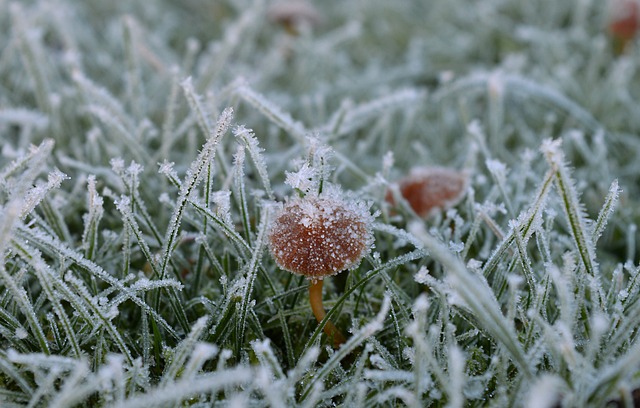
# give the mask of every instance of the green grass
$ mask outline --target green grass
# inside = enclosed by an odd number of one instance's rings
[[[274,3],[263,1],[0,1],[0,395],[3,407],[396,406],[633,406],[633,391],[640,389],[640,256],[637,227],[640,217],[640,122],[637,42],[618,55],[607,32],[608,2],[533,0],[334,1],[316,2],[320,23],[290,31],[268,17]],[[365,201],[374,217],[375,244],[357,268],[327,279],[323,288],[327,316],[348,338],[337,350],[310,312],[307,280],[278,268],[269,253],[267,235],[281,203],[308,188],[342,191],[346,200]],[[464,200],[422,220],[404,202],[392,207],[384,198],[393,184],[416,166],[436,165],[462,170],[470,177]]]

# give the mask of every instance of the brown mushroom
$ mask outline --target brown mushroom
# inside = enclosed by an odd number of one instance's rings
[[[348,201],[334,195],[323,196],[321,195],[294,199],[285,204],[270,228],[269,237],[269,249],[279,268],[307,277],[310,281],[309,294],[312,311],[319,323],[325,318],[326,314],[322,304],[322,289],[324,277],[334,275],[344,270],[355,268],[365,254],[369,251],[374,239],[371,227],[373,217],[364,203]],[[345,338],[331,322],[327,321],[323,331],[333,338],[335,348],[344,342]]]

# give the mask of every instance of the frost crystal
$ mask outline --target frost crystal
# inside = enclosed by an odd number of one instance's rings
[[[285,172],[286,178],[284,182],[293,188],[299,190],[303,192],[308,192],[312,190],[314,183],[313,181],[315,173],[314,169],[310,168],[306,162],[297,172]]]
[[[354,268],[373,244],[373,236],[371,226],[373,218],[365,204],[358,202],[348,202],[332,193],[327,195],[293,200],[286,204],[275,220],[269,233],[269,246],[276,263],[283,269],[312,278],[319,278],[337,273],[345,269]]]
[[[27,338],[28,337],[28,333],[24,328],[20,327],[16,329],[15,333],[15,337],[18,339],[23,340]]]
[[[497,179],[501,180],[505,180],[507,172],[507,166],[503,162],[494,159],[486,160],[486,165],[489,170]]]
[[[231,226],[232,222],[230,211],[231,205],[230,199],[231,193],[229,190],[223,190],[212,193],[211,198],[212,201],[216,206],[215,214],[220,217],[223,221]]]
[[[160,164],[158,171],[159,173],[167,176],[171,176],[175,178],[177,178],[177,174],[175,170],[174,169],[174,162],[169,162],[165,160],[164,162]]]
[[[417,283],[422,284],[426,284],[427,280],[428,280],[429,270],[424,266],[422,266],[414,276],[414,279]]]

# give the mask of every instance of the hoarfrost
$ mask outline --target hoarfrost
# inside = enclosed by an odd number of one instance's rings
[[[18,339],[23,340],[27,338],[28,337],[28,333],[24,328],[20,327],[16,329],[14,336]]]
[[[298,171],[294,172],[290,172],[286,171],[285,174],[286,178],[284,182],[293,188],[299,190],[303,192],[307,192],[311,191],[314,186],[314,182],[315,170],[310,167],[308,163],[304,163]]]

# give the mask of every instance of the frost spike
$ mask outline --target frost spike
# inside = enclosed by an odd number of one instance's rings
[[[264,150],[259,147],[258,141],[252,130],[248,129],[243,126],[239,126],[235,128],[233,132],[236,137],[242,141],[250,156],[257,170],[269,198],[269,199],[274,200],[275,198],[271,188],[269,177],[264,159],[261,153]]]
[[[262,212],[258,236],[256,240],[250,261],[247,268],[246,279],[246,283],[242,288],[242,296],[240,305],[239,316],[237,321],[238,345],[242,344],[244,337],[246,323],[246,319],[249,309],[255,281],[264,249],[267,243],[267,235],[270,223],[269,222],[271,209],[269,205],[264,205]]]
[[[616,178],[611,184],[609,188],[609,192],[601,209],[592,232],[591,238],[595,244],[602,234],[611,216],[615,210],[618,203],[619,195],[621,191],[619,187],[618,181]]]
[[[227,108],[222,113],[215,127],[210,134],[199,155],[190,167],[180,190],[170,222],[165,236],[162,254],[162,262],[160,268],[160,280],[165,278],[167,268],[179,229],[184,209],[185,206],[192,192],[196,188],[202,177],[203,171],[207,165],[214,157],[217,145],[229,127],[233,116],[233,109]]]
[[[599,275],[598,266],[595,260],[595,249],[591,234],[588,234],[587,223],[587,219],[582,205],[579,200],[578,193],[569,171],[564,162],[564,155],[560,146],[562,141],[558,140],[553,141],[545,140],[541,148],[549,165],[554,172],[556,186],[561,199],[564,212],[573,240],[581,260],[588,274],[599,280]],[[602,301],[602,294],[600,294],[600,301]]]

